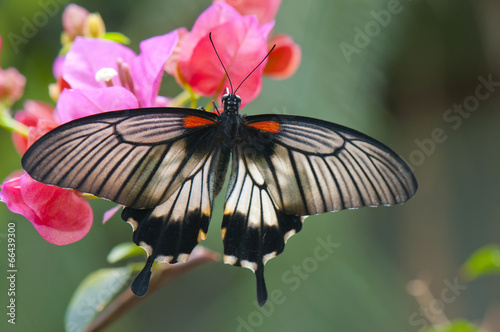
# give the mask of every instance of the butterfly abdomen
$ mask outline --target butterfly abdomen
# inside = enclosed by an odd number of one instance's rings
[[[243,123],[241,115],[239,113],[231,112],[223,112],[220,116],[220,121],[219,130],[220,128],[219,136],[222,141],[222,149],[224,153],[229,153],[234,145],[239,135],[240,129]]]

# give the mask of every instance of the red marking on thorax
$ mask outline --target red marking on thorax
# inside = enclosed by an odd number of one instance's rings
[[[248,124],[249,127],[252,127],[261,130],[273,133],[279,133],[281,129],[281,127],[279,123],[274,121],[260,121],[262,122],[257,122]]]
[[[215,121],[208,119],[204,118],[195,116],[188,116],[184,118],[184,127],[187,128],[191,128],[200,127],[208,125],[213,125]]]

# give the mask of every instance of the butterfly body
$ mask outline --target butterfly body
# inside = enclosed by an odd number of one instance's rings
[[[222,142],[222,148],[224,151],[229,153],[234,145],[239,136],[239,133],[243,124],[243,119],[239,112],[224,112],[218,117],[219,136]]]
[[[257,295],[259,304],[263,305],[267,298],[263,272],[265,263],[282,252],[287,240],[301,229],[305,216],[332,211],[369,206],[400,204],[412,197],[418,187],[410,168],[391,150],[380,142],[349,128],[313,118],[275,114],[243,116],[239,113],[240,98],[228,92],[223,98],[224,111],[219,115],[201,110],[178,108],[147,108],[109,112],[75,120],[60,126],[36,141],[23,157],[22,166],[35,180],[96,195],[125,206],[121,217],[134,228],[133,241],[147,251],[148,258],[144,268],[134,281],[132,289],[139,297],[146,294],[154,261],[172,263],[186,260],[194,247],[206,237],[214,200],[221,190],[230,164],[230,178],[226,196],[221,230],[224,247],[224,263],[245,267],[254,271],[257,279]]]

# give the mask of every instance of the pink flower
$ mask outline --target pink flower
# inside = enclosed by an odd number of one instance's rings
[[[23,94],[26,81],[25,77],[18,72],[16,68],[8,68],[4,70],[0,69],[0,100],[5,100],[8,104],[12,104],[21,98]]]
[[[141,54],[137,55],[130,49],[118,43],[101,39],[89,39],[77,37],[66,56],[61,70],[62,78],[72,89],[85,90],[101,89],[100,96],[92,101],[98,103],[99,110],[90,110],[86,115],[93,114],[104,110],[107,111],[112,110],[100,105],[101,101],[105,104],[109,105],[112,99],[118,100],[126,97],[129,101],[131,96],[135,98],[136,104],[131,106],[120,104],[120,108],[147,107],[165,105],[165,99],[157,96],[163,75],[165,63],[177,44],[178,35],[176,31],[168,34],[150,38],[140,43]],[[84,115],[80,111],[70,110],[70,104],[60,105],[58,100],[57,111],[60,118],[62,113],[78,113],[80,117]],[[99,72],[104,69],[113,71],[118,74],[98,82]],[[90,93],[85,92],[88,98]]]
[[[209,35],[211,31],[215,46],[232,80],[236,86],[246,77],[265,56],[268,52],[267,41],[268,36],[274,24],[272,21],[261,26],[255,16],[242,16],[232,7],[223,2],[218,2],[213,4],[199,16],[188,36],[184,39],[179,56],[179,68],[184,81],[198,94],[218,99],[225,88],[229,86],[226,76],[209,39]],[[238,90],[238,95],[242,96],[242,105],[246,104],[257,97],[261,89],[261,78],[265,65],[261,65]]]
[[[224,2],[230,5],[237,10],[240,14],[245,15],[255,15],[261,24],[270,22],[274,20],[281,4],[281,0],[214,0],[213,3],[220,2]]]
[[[69,4],[65,9],[62,16],[62,22],[64,30],[61,36],[61,42],[64,47],[69,44],[78,36],[82,36],[92,38],[100,38],[104,36],[106,32],[106,28],[102,17],[97,13],[90,13],[84,8],[74,4]]]
[[[264,69],[264,73],[265,75],[275,79],[286,79],[293,75],[299,67],[301,60],[301,50],[300,46],[296,44],[290,36],[283,34],[279,34],[274,36],[273,36],[269,44],[272,45],[276,44],[275,48],[268,58],[268,61]]]
[[[29,100],[24,103],[24,109],[16,112],[14,118],[17,121],[29,127],[30,127],[30,134],[33,135],[32,130],[38,126],[40,121],[45,122],[49,122],[54,123],[54,127],[56,124],[53,115],[53,107],[50,105],[40,101]],[[23,155],[31,144],[28,143],[28,138],[15,132],[12,133],[12,138],[14,146],[19,154]],[[32,135],[32,139],[34,138]]]
[[[26,102],[24,110],[16,113],[16,119],[30,127],[28,138],[14,136],[15,145],[21,153],[41,136],[61,123],[92,114],[113,110],[161,105],[166,103],[164,98],[157,96],[166,61],[172,52],[177,42],[177,31],[166,35],[154,37],[140,43],[141,53],[138,57],[134,52],[120,44],[105,40],[77,38],[64,58],[58,58],[54,65],[54,74],[62,84],[55,115],[50,106],[39,102]],[[0,200],[7,204],[10,210],[24,216],[31,221],[38,232],[49,242],[61,245],[77,241],[87,234],[92,224],[93,216],[91,208],[87,201],[72,191],[42,184],[31,179],[29,175],[25,174],[1,185]],[[113,70],[122,75],[115,77],[110,76],[104,81],[95,80],[100,69]]]
[[[24,88],[26,83],[26,80],[24,76],[20,74],[18,70],[14,68],[10,68],[4,69],[0,68],[0,102],[5,102],[10,105],[19,100],[22,96],[24,92]],[[2,48],[2,39],[0,35],[0,53]]]
[[[71,191],[52,186],[48,186],[32,180],[26,173],[20,177],[1,184],[0,201],[4,202],[10,210],[26,217],[33,225],[37,231],[44,239],[51,243],[59,245],[64,245],[78,241],[86,235],[92,226],[93,216],[92,210],[88,202]]]

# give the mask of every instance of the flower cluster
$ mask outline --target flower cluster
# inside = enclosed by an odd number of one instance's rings
[[[263,66],[257,68],[238,91],[244,105],[257,97],[260,92],[263,74],[278,79],[288,78],[296,71],[300,62],[301,48],[287,35],[272,35],[274,20],[282,0],[265,1],[261,0],[214,0],[213,4],[199,16],[191,30],[180,28],[168,33],[146,39],[140,43],[140,54],[136,53],[126,46],[127,38],[118,33],[108,33],[101,17],[73,4],[67,6],[62,16],[63,26],[61,55],[56,58],[53,65],[53,71],[56,82],[49,87],[49,94],[56,103],[55,107],[43,102],[31,100],[24,101],[24,108],[16,112],[14,118],[10,114],[10,107],[23,96],[25,79],[18,71],[12,68],[0,70],[0,126],[11,130],[14,147],[22,156],[32,143],[49,131],[61,124],[78,118],[106,111],[147,107],[196,105],[198,98],[203,95],[218,101],[225,87],[229,84],[209,38],[209,32],[233,82],[241,82],[254,68],[258,59],[263,59],[273,44],[277,45]],[[62,245],[77,241],[87,234],[93,221],[92,210],[84,195],[78,192],[42,184],[31,179],[28,174],[19,171],[12,174],[1,186],[0,199],[12,211],[26,217],[45,240],[55,244]],[[174,77],[185,92],[173,98],[159,95],[160,86],[165,73]]]

